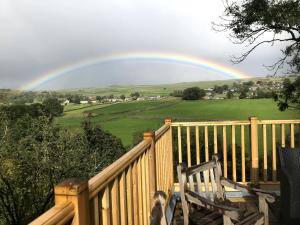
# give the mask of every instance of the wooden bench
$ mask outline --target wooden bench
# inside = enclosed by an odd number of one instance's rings
[[[269,224],[268,213],[268,203],[271,203],[275,201],[274,195],[270,192],[259,189],[249,187],[232,181],[222,176],[221,165],[216,155],[214,155],[212,161],[197,165],[187,168],[184,164],[180,164],[177,168],[182,206],[184,217],[184,225],[189,225],[189,205],[192,203],[205,208],[215,213],[219,213],[223,218],[223,223],[226,225],[236,224],[237,225],[252,225]],[[258,198],[259,206],[260,207],[252,209],[248,208],[246,204],[233,203],[226,199],[225,192],[225,186],[244,192],[246,192]],[[212,222],[211,224],[216,224]]]

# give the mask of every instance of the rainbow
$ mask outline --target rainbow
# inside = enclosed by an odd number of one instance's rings
[[[146,52],[141,52],[120,53],[104,56],[91,58],[83,60],[63,66],[51,71],[44,74],[20,87],[20,89],[25,91],[32,90],[37,88],[43,84],[64,75],[77,70],[100,64],[131,60],[156,61],[163,62],[180,64],[203,68],[210,71],[225,75],[231,78],[238,79],[243,79],[251,77],[242,72],[212,61],[197,57],[189,55],[176,53],[152,52]]]

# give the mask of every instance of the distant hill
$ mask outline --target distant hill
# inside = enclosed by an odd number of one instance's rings
[[[285,77],[281,77],[277,76],[275,77],[259,77],[248,79],[237,79],[225,80],[207,81],[189,82],[169,84],[149,85],[115,85],[107,87],[95,88],[66,89],[57,91],[58,93],[69,94],[78,94],[92,97],[94,96],[101,95],[99,96],[109,95],[113,94],[115,96],[119,96],[123,94],[127,96],[131,93],[136,91],[140,93],[144,96],[156,96],[158,95],[163,96],[167,96],[175,90],[182,90],[189,87],[198,87],[203,89],[215,87],[213,86],[218,85],[231,85],[235,82],[240,82],[251,81],[255,82],[259,80],[266,81],[282,81]],[[295,76],[290,76],[291,81]]]

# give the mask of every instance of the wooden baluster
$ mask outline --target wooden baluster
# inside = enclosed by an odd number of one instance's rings
[[[99,199],[98,195],[94,197],[90,202],[90,211],[92,215],[91,218],[91,224],[94,225],[98,225],[100,224],[99,207]]]
[[[127,206],[127,219],[128,225],[133,225],[133,195],[136,193],[133,193],[132,182],[132,166],[130,165],[126,173],[126,188],[127,202],[126,200]]]
[[[209,198],[209,172],[210,171],[206,170],[204,171],[203,172],[204,182],[206,197]]]
[[[145,161],[145,152],[141,157],[141,177],[140,177],[142,185],[142,201],[143,219],[143,224],[146,225],[147,225],[148,221],[147,210],[147,204],[146,197],[147,199],[146,184],[146,178]]]
[[[149,159],[150,149],[148,149],[145,154],[145,174],[146,188],[145,193],[146,191],[146,198],[147,215],[147,224],[149,224],[150,217],[152,204],[151,204],[150,191],[150,184],[149,167]],[[151,179],[153,179],[152,177]]]
[[[199,127],[197,126],[195,127],[196,141],[196,163],[199,164],[200,164],[200,150],[199,135]]]
[[[119,225],[120,223],[120,211],[119,213],[120,206],[119,201],[120,203],[119,196],[119,181],[118,177],[116,177],[113,183],[111,193],[111,201],[112,219],[112,224],[115,225]]]
[[[272,180],[275,181],[277,180],[276,158],[276,128],[275,124],[272,124]]]
[[[284,149],[285,147],[285,124],[281,124],[281,145]]]
[[[138,201],[139,209],[138,207],[139,213],[139,223],[140,225],[143,224],[143,194],[142,183],[142,168],[141,164],[142,162],[141,157],[139,157],[137,165],[137,174],[138,180],[137,178],[138,191],[137,196],[138,194]]]
[[[187,155],[188,167],[192,166],[191,165],[191,156],[190,141],[190,127],[186,127],[186,131],[187,147]]]
[[[217,154],[218,153],[218,149],[217,136],[218,135],[217,132],[217,126],[214,126],[214,154]]]
[[[133,165],[132,172],[132,179],[133,197],[133,220],[135,225],[138,225],[139,223],[139,209],[140,207],[138,197],[139,199],[138,192],[138,178],[139,180],[138,173],[138,164],[137,160],[136,160]]]
[[[120,221],[122,225],[124,224],[125,225],[127,224],[127,220],[126,199],[126,174],[124,170],[120,178],[119,185],[119,189],[120,195],[119,193],[120,199]]]
[[[294,133],[295,128],[294,130],[294,124],[291,124],[290,127],[290,134],[291,138],[290,136],[291,140],[290,138],[291,146],[291,148],[295,148],[295,141],[294,136],[295,138],[295,131]]]
[[[109,186],[106,186],[103,192],[102,197],[102,224],[109,225],[111,224],[110,213],[111,215],[110,198],[110,193]]]
[[[251,175],[250,181],[254,184],[258,184],[259,180],[259,164],[258,145],[258,122],[257,117],[251,117],[249,118],[250,122],[250,137],[251,143],[251,171],[250,175]]]
[[[178,155],[179,159],[178,157],[179,163],[182,163],[182,152],[181,137],[181,128],[182,127],[178,126]]]
[[[205,126],[205,161],[208,162],[209,160],[209,153],[208,138],[208,128],[209,127]]]
[[[232,133],[231,131],[232,135],[232,174],[233,180],[235,183],[237,178],[236,177],[236,143],[235,132],[236,134],[235,129],[235,125],[232,125]]]
[[[263,124],[263,171],[264,169],[263,173],[263,177],[265,182],[267,182],[267,156],[268,158],[267,151],[268,153],[267,144],[267,133],[266,124]]]
[[[242,174],[242,182],[246,182],[245,166],[245,132],[244,125],[241,125],[241,162],[242,166],[241,164]]]
[[[227,139],[226,130],[226,126],[223,126],[223,167],[224,177],[227,178]]]

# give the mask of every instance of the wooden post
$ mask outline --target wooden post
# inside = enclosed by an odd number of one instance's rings
[[[173,153],[173,136],[172,129],[171,124],[172,126],[172,121],[169,117],[168,119],[165,119],[165,125],[169,125],[170,126],[169,131],[170,133],[168,138],[169,138],[168,142],[169,146],[169,151],[170,157],[169,155],[170,161],[170,166],[169,164],[170,170],[170,174],[171,178],[170,176],[170,182],[173,187],[174,183],[174,175],[173,170],[174,166],[173,162],[174,164]]]
[[[250,123],[250,132],[251,150],[251,166],[250,181],[254,184],[258,184],[259,180],[259,164],[258,145],[258,130],[257,117],[249,117]]]
[[[90,223],[89,199],[88,180],[75,179],[69,179],[64,181],[56,186],[54,191],[55,195],[55,204],[58,205],[67,202],[72,202],[74,206],[74,211],[75,213],[74,218],[72,224],[75,225],[89,225]]]
[[[150,178],[149,181],[149,189],[150,199],[152,200],[156,192],[156,178],[157,180],[156,173],[156,169],[155,150],[155,133],[153,132],[145,132],[144,135],[144,140],[151,140],[151,146],[149,152],[149,169],[148,173]]]

